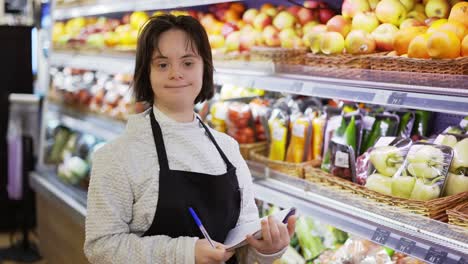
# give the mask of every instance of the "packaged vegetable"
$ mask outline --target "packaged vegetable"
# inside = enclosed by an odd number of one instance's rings
[[[312,121],[313,132],[312,135],[312,159],[314,160],[318,160],[322,159],[322,148],[324,137],[324,132],[326,120],[324,115],[320,115],[322,116],[315,117]]]
[[[275,160],[284,161],[286,153],[289,127],[289,115],[284,110],[276,108],[272,112],[272,114],[268,122],[271,139],[269,143],[269,160]]]
[[[330,157],[330,172],[334,175],[350,181],[355,181],[355,156],[353,148],[350,146],[337,143],[332,140],[329,147]]]
[[[303,255],[306,260],[311,260],[315,258],[321,254],[325,249],[324,245],[323,245],[321,237],[315,234],[314,229],[314,225],[313,221],[308,217],[302,216],[297,219],[296,226],[296,233],[301,249]]]
[[[412,135],[411,134],[415,120],[415,113],[412,111],[398,111],[396,112],[400,118],[400,122],[398,127],[397,136],[399,137],[408,138]]]
[[[392,264],[391,259],[382,247],[370,241],[363,239],[355,237],[350,237],[343,246],[336,251],[334,255],[330,258],[328,262],[323,262],[330,264],[346,263],[361,264]]]
[[[457,139],[454,135],[446,134],[439,134],[434,141],[433,144],[439,145],[443,145],[447,146],[452,147],[457,143]]]
[[[361,152],[364,152],[375,144],[380,137],[385,136],[396,136],[397,134],[398,126],[400,121],[398,116],[393,114],[378,114],[375,118],[372,128],[370,132],[363,142],[363,144],[361,148]]]
[[[58,174],[57,172],[58,177],[67,183],[72,184],[76,184],[88,174],[89,170],[89,166],[84,160],[79,157],[75,156],[65,159],[63,163],[58,166]]]
[[[324,158],[322,164],[321,169],[328,172],[330,171],[330,157],[331,153],[328,151],[329,149],[330,140],[335,137],[342,137],[346,129],[346,123],[343,117],[341,116],[334,116],[328,120],[327,123],[325,131],[324,144],[323,148],[324,152]]]
[[[211,127],[216,130],[224,133],[227,131],[227,127],[226,123],[228,108],[228,103],[219,101],[214,103],[213,103],[211,107],[210,108],[209,123]]]
[[[453,146],[453,159],[445,188],[444,196],[448,196],[456,194],[463,192],[468,191],[468,138],[464,138],[457,143]]]
[[[453,156],[453,152],[452,148],[446,146],[421,143],[417,143],[411,146],[402,168],[394,177],[392,184],[392,194],[399,197],[425,201],[440,197],[443,191],[449,169]]]
[[[429,135],[430,126],[430,122],[432,117],[432,113],[427,111],[420,110],[416,110],[415,113],[415,119],[411,135],[411,137],[414,141],[419,140]]]
[[[256,137],[256,141],[260,141],[259,142],[267,140],[267,136],[266,129],[268,127],[267,118],[269,110],[268,105],[268,101],[262,99],[256,98],[249,103],[249,106],[251,110],[254,124],[255,135]]]
[[[387,195],[392,195],[392,177],[383,176],[383,175],[376,173],[374,173],[367,178],[366,182],[365,187],[371,190]]]
[[[299,163],[313,159],[312,158],[312,152],[311,154],[310,149],[312,134],[312,124],[310,119],[306,116],[302,115],[294,120],[292,123],[292,130],[290,134],[290,138],[287,151],[286,158],[287,162]]]

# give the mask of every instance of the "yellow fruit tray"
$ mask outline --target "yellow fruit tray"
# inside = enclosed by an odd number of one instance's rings
[[[370,69],[374,70],[391,71],[407,72],[428,73],[439,74],[462,75],[468,75],[468,57],[461,57],[454,59],[423,59],[394,56],[369,56],[368,58],[370,65]]]
[[[308,161],[300,163],[294,163],[282,161],[274,160],[270,160],[267,156],[267,151],[268,147],[266,143],[264,146],[257,148],[251,150],[249,156],[250,160],[263,164],[269,168],[294,177],[300,178],[304,178],[304,168],[309,167],[317,167],[321,165],[321,160],[316,160]]]
[[[419,201],[400,198],[382,194],[368,189],[362,186],[325,172],[317,168],[311,167],[310,166],[305,168],[305,179],[308,181],[331,188],[337,189],[350,194],[351,195],[358,195],[368,199],[372,202],[377,202],[393,206],[421,215],[444,222],[448,222],[447,210],[455,207],[460,204],[468,201],[468,192],[461,193],[456,195],[434,199],[429,201]]]
[[[447,210],[448,217],[450,225],[451,224],[456,225],[461,227],[468,231],[468,202],[465,202],[451,209]]]

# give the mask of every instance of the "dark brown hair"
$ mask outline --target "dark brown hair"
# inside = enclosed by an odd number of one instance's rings
[[[136,54],[134,77],[132,88],[137,102],[146,102],[152,105],[154,102],[154,94],[151,86],[150,79],[151,62],[154,50],[158,50],[158,42],[162,33],[172,29],[176,29],[184,31],[188,37],[188,43],[203,60],[203,82],[201,90],[195,100],[195,104],[212,98],[214,94],[213,75],[213,67],[211,49],[206,32],[201,24],[194,18],[190,16],[177,16],[166,14],[151,17],[143,27],[139,35]]]

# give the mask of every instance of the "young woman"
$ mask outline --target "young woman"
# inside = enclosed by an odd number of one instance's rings
[[[196,19],[186,16],[163,15],[151,18],[142,30],[138,40],[133,88],[137,100],[149,103],[153,107],[145,112],[130,117],[125,132],[115,140],[108,143],[95,153],[88,195],[86,226],[85,254],[92,263],[252,263],[271,263],[282,255],[289,242],[295,226],[295,217],[291,217],[287,225],[278,222],[271,218],[262,222],[263,239],[259,240],[249,236],[247,245],[233,252],[227,251],[222,244],[231,228],[258,219],[258,211],[254,201],[251,174],[240,154],[238,144],[230,137],[207,127],[193,111],[195,104],[211,98],[213,94],[213,69],[211,52],[206,32]],[[196,211],[212,239],[216,241],[214,249],[203,236],[189,212],[189,206]]]

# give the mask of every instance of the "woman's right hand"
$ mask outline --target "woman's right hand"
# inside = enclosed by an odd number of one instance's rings
[[[228,261],[234,254],[234,251],[227,251],[223,245],[214,241],[216,248],[213,248],[210,244],[207,239],[198,239],[195,245],[195,264],[217,264]]]

